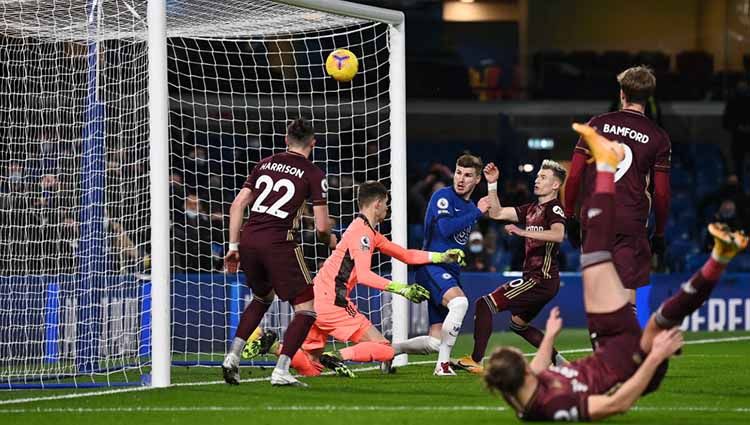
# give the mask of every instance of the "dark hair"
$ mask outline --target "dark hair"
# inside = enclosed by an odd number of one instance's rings
[[[369,205],[373,202],[379,199],[386,199],[388,194],[386,187],[381,183],[377,181],[367,181],[359,185],[358,192],[358,204],[360,209]]]
[[[480,157],[472,155],[467,153],[462,155],[457,159],[456,163],[456,167],[473,168],[478,176],[482,176],[482,170],[484,166],[482,161]]]
[[[507,347],[500,347],[493,352],[486,367],[483,378],[488,389],[510,395],[515,395],[522,386],[524,382],[526,374],[526,362],[522,355],[518,350]]]
[[[287,126],[287,139],[290,144],[300,146],[307,146],[313,139],[315,132],[311,123],[303,118],[296,118]]]
[[[558,178],[561,184],[565,182],[567,171],[562,165],[552,160],[547,159],[542,162],[541,169],[543,170],[547,169],[552,171],[553,175]]]
[[[652,70],[644,65],[628,68],[617,76],[617,80],[625,96],[625,100],[630,103],[636,103],[645,104],[655,91],[656,85],[656,79]]]

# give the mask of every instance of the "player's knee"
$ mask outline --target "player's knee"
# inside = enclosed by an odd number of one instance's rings
[[[521,320],[517,321],[513,319],[515,318],[511,318],[509,322],[509,327],[512,331],[516,333],[520,333],[526,331],[528,328],[528,324],[524,323],[519,323],[520,321]]]
[[[449,301],[447,305],[449,312],[454,312],[458,315],[464,316],[468,310],[469,303],[467,297],[457,297]]]
[[[256,301],[260,303],[269,305],[270,304],[274,301],[275,297],[275,292],[272,290],[267,293],[262,295],[257,294],[253,294],[253,301]]]

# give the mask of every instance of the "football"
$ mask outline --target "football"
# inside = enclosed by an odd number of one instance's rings
[[[352,80],[358,71],[358,59],[351,51],[344,49],[338,49],[330,53],[326,61],[326,72],[337,81],[342,82],[347,82]]]

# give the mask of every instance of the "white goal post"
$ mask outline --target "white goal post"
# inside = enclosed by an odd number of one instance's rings
[[[0,244],[7,247],[0,255],[0,389],[88,387],[136,385],[169,386],[174,366],[214,366],[221,363],[249,293],[241,276],[221,272],[229,206],[255,161],[284,149],[283,138],[288,120],[301,115],[314,123],[317,143],[311,158],[329,177],[329,207],[339,232],[356,216],[355,186],[370,178],[382,181],[390,188],[391,214],[380,230],[401,246],[407,245],[404,14],[395,11],[334,0],[0,0],[4,8],[0,30],[0,130],[4,143],[0,153]],[[393,341],[408,339],[409,307],[407,300],[359,287],[352,295],[361,310]],[[339,83],[325,75],[323,62],[334,48],[348,48],[360,57],[360,71],[351,83]],[[299,239],[312,272],[327,255],[308,226],[309,212],[304,212]],[[407,266],[374,255],[372,268],[393,280],[407,281]],[[289,307],[276,301],[261,326],[282,332],[291,316]],[[402,365],[408,360],[403,354],[393,364]]]

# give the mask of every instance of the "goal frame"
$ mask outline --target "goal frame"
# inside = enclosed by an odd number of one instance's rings
[[[147,43],[149,63],[148,67],[150,172],[151,218],[152,340],[152,354],[151,387],[168,387],[171,383],[170,272],[169,219],[169,170],[162,165],[169,163],[169,102],[167,80],[167,55],[166,0],[149,0],[147,11],[148,32]],[[274,0],[278,3],[385,23],[389,25],[390,39],[389,77],[390,115],[390,143],[391,211],[392,241],[402,246],[407,246],[407,212],[406,153],[405,18],[403,12],[337,0]],[[409,321],[409,305],[407,300],[401,297],[394,297],[392,303],[392,336],[394,343],[408,339]],[[395,281],[407,281],[407,266],[392,259],[392,274]],[[402,366],[409,360],[404,353],[393,360],[394,366]]]

